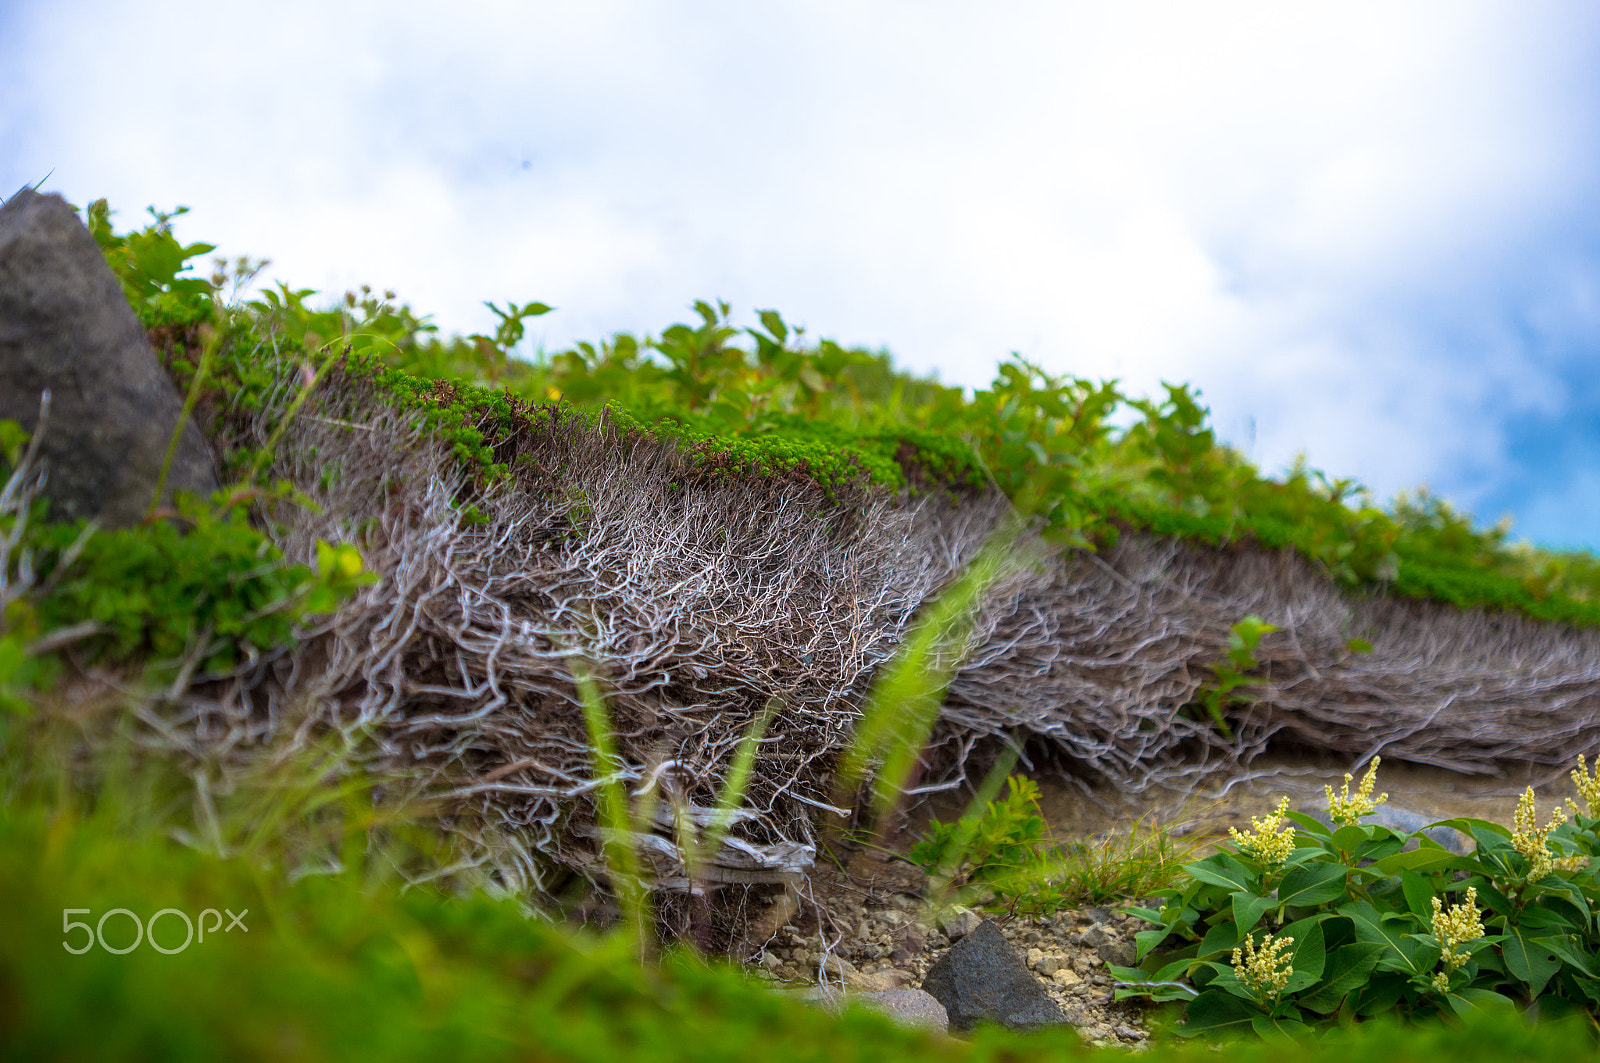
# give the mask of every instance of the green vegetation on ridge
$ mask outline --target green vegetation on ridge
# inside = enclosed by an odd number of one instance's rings
[[[208,323],[225,331],[223,364],[213,390],[247,406],[260,383],[262,358],[351,355],[391,370],[381,380],[407,406],[431,406],[465,457],[492,467],[493,435],[507,423],[509,396],[527,404],[570,403],[592,411],[610,405],[612,424],[674,438],[713,474],[803,475],[830,492],[849,482],[889,488],[964,490],[992,483],[1040,518],[1056,541],[1084,547],[1107,543],[1127,526],[1218,545],[1244,541],[1297,550],[1342,583],[1471,608],[1508,609],[1572,625],[1600,624],[1600,561],[1587,552],[1556,552],[1507,543],[1507,528],[1478,529],[1443,500],[1422,492],[1381,509],[1352,480],[1332,480],[1301,462],[1280,478],[1269,477],[1217,440],[1195,391],[1169,384],[1164,399],[1129,399],[1112,383],[1053,375],[1018,358],[1002,363],[991,387],[970,394],[895,370],[887,354],[809,340],[775,311],[760,311],[756,328],[735,328],[728,304],[696,303],[697,323],[673,325],[654,338],[625,334],[525,361],[512,355],[529,319],[550,311],[543,303],[489,305],[499,320],[495,334],[442,339],[428,318],[366,288],[326,311],[307,305],[315,293],[281,284],[231,309],[218,301],[224,287],[251,279],[262,266],[242,260],[231,273],[223,262],[209,280],[184,276],[188,262],[212,250],[210,244],[181,245],[170,233],[171,214],[158,213],[146,229],[117,237],[102,201],[89,208],[92,226],[144,323],[167,341],[174,370],[182,382]],[[1140,416],[1130,427],[1116,428],[1112,417],[1124,409]],[[445,393],[426,382],[450,381]]]

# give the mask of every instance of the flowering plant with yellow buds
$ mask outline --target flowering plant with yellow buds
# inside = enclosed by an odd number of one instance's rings
[[[1341,796],[1335,797],[1331,786],[1325,786],[1328,804],[1328,813],[1332,822],[1340,826],[1353,825],[1387,800],[1388,794],[1382,794],[1375,799],[1371,798],[1377,770],[1382,758],[1374,757],[1355,797],[1351,798],[1349,790],[1353,774],[1345,772]]]
[[[1442,821],[1412,833],[1360,821],[1388,797],[1374,794],[1378,764],[1376,757],[1353,795],[1349,773],[1340,794],[1327,787],[1327,820],[1290,808],[1285,798],[1249,832],[1229,831],[1235,846],[1184,866],[1186,879],[1163,893],[1161,906],[1131,909],[1154,926],[1137,934],[1137,967],[1115,967],[1118,997],[1141,996],[1182,1005],[1186,1033],[1215,1035],[1246,1028],[1300,1035],[1338,1020],[1386,1013],[1465,1016],[1488,1004],[1527,1005],[1535,1000],[1600,1016],[1600,913],[1600,778],[1582,763],[1572,777],[1587,812],[1570,801],[1571,819],[1556,809],[1540,827],[1533,791],[1525,792],[1510,828],[1474,817]],[[1449,849],[1435,837],[1434,827],[1454,830],[1464,844]]]
[[[1257,999],[1264,1003],[1277,1000],[1294,973],[1290,957],[1283,955],[1283,950],[1295,942],[1290,936],[1268,937],[1263,940],[1263,948],[1258,951],[1255,946],[1254,934],[1245,936],[1243,950],[1235,948],[1232,953],[1232,966],[1236,978],[1256,995]]]
[[[1294,832],[1292,824],[1284,825],[1289,798],[1284,797],[1270,815],[1260,818],[1252,817],[1252,832],[1245,834],[1230,826],[1229,833],[1241,852],[1247,853],[1269,866],[1283,863],[1294,849]]]

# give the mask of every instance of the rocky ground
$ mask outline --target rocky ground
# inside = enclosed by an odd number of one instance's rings
[[[853,853],[844,867],[819,876],[812,884],[815,906],[788,895],[774,898],[750,957],[757,974],[784,988],[815,986],[820,982],[844,988],[846,993],[877,993],[920,988],[932,965],[961,937],[975,929],[984,916],[960,908],[936,918],[929,911],[923,873],[896,857],[872,852]],[[1144,1019],[1147,1008],[1138,1001],[1114,1001],[1108,963],[1132,965],[1135,932],[1149,925],[1120,911],[1118,906],[1094,906],[1059,911],[1046,918],[996,919],[1004,937],[1080,1035],[1090,1043],[1137,1048],[1150,1038]]]

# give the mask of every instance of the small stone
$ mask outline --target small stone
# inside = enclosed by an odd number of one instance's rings
[[[920,953],[927,948],[927,936],[922,927],[912,924],[904,926],[897,931],[891,940],[891,951],[903,949],[912,954]]]
[[[773,952],[767,952],[762,956],[761,965],[770,972],[776,972],[782,965],[783,961]]]
[[[1062,967],[1063,959],[1057,955],[1044,955],[1033,966],[1040,975],[1046,977],[1051,977]]]
[[[1056,984],[1063,986],[1072,986],[1080,984],[1083,979],[1069,967],[1060,967],[1050,976]]]
[[[914,976],[907,972],[891,968],[890,969],[867,973],[858,973],[847,979],[847,984],[851,989],[866,992],[890,992],[908,989],[914,980]]]
[[[1147,1039],[1148,1035],[1145,1031],[1126,1025],[1117,1025],[1112,1032],[1120,1039],[1129,1042],[1138,1042]]]
[[[1112,933],[1102,923],[1095,923],[1080,933],[1077,937],[1078,943],[1091,948],[1097,948],[1107,944],[1114,940]]]
[[[1103,961],[1113,965],[1125,967],[1132,966],[1136,958],[1136,950],[1133,943],[1125,941],[1112,941],[1098,947],[1096,951],[1097,956]]]
[[[1036,947],[1031,947],[1027,950],[1026,957],[1027,966],[1034,969],[1038,969],[1044,958],[1042,950]]]
[[[840,982],[849,980],[853,976],[857,976],[858,972],[854,965],[836,954],[827,957],[822,966],[822,980],[829,982]]]
[[[939,926],[953,944],[976,930],[983,921],[978,914],[965,907],[956,906],[940,919]]]

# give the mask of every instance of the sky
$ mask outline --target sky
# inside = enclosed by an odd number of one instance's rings
[[[263,276],[337,295],[361,283],[392,289],[448,332],[493,331],[485,300],[544,301],[558,310],[531,323],[529,345],[552,351],[619,331],[659,334],[700,299],[730,301],[738,325],[773,307],[814,337],[891,352],[901,367],[978,388],[1013,351],[1058,374],[1119,379],[1131,395],[1160,395],[1163,380],[1198,387],[1221,436],[1274,475],[1303,451],[1313,467],[1367,484],[1378,500],[1425,485],[1486,525],[1510,515],[1513,536],[1551,547],[1600,549],[1600,7],[1587,0],[1171,3],[585,0],[581,3],[183,3],[160,0],[0,0],[0,195],[37,182],[79,204],[106,196],[125,227],[142,221],[146,205],[191,207],[176,235],[272,262]]]

